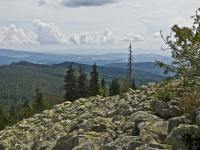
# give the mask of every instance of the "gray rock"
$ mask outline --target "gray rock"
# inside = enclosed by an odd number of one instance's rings
[[[159,100],[154,100],[152,101],[151,102],[151,106],[152,110],[159,114],[163,111],[161,110],[168,108],[168,104],[166,102]]]
[[[161,120],[157,120],[159,121],[149,122],[144,122],[139,124],[138,127],[139,128],[141,141],[143,141],[143,142],[148,144],[155,143],[162,143],[167,136],[167,125],[168,125],[167,121]]]
[[[68,149],[70,150],[79,145],[79,140],[80,140],[78,136],[73,135],[69,135],[64,137],[63,137],[59,139],[58,140],[56,144],[53,149],[54,150],[62,150],[60,149],[66,150],[64,149],[68,150]]]
[[[196,117],[195,124],[199,126],[200,126],[200,115],[199,113]]]
[[[167,103],[163,101],[156,100],[151,102],[151,107],[153,111],[161,117],[165,119],[173,118],[181,115],[182,114],[181,109],[177,106],[172,105],[168,105]]]
[[[116,147],[120,149],[118,150],[126,149],[124,150],[128,149],[128,148],[130,144],[130,143],[135,142],[136,143],[140,142],[140,138],[136,136],[129,136],[124,134],[120,136],[117,138],[117,139],[107,145],[112,146],[116,146]]]
[[[137,141],[133,141],[129,143],[128,148],[127,150],[136,150],[136,148],[140,147],[140,146],[145,144],[142,142]]]
[[[5,150],[5,148],[1,143],[0,146],[0,150]]]
[[[82,143],[74,148],[72,149],[75,150],[99,150],[100,149],[99,145],[91,141],[87,141],[83,143]]]
[[[136,124],[138,124],[142,122],[151,122],[160,120],[160,118],[154,115],[144,111],[140,111],[136,112],[130,115],[129,120],[129,121],[136,122]]]
[[[188,125],[182,124],[172,130],[168,136],[166,142],[171,145],[174,149],[189,150],[199,150],[200,148],[200,127],[199,127],[195,125]]]
[[[98,132],[105,132],[107,128],[108,127],[104,124],[100,124],[98,125],[94,125],[91,127],[91,131]]]
[[[102,150],[118,150],[119,148],[115,145],[111,144],[107,144],[103,146],[99,149]]]
[[[175,127],[179,126],[181,124],[190,124],[191,122],[186,116],[182,116],[180,117],[176,117],[169,120],[168,121],[168,133]]]
[[[200,126],[200,108],[197,108],[197,109],[193,111],[192,116],[192,123],[197,125]]]

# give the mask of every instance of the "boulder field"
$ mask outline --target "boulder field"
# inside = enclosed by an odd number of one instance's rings
[[[104,97],[98,96],[86,98],[81,98],[72,103],[73,102],[67,102],[54,106],[52,110],[47,110],[30,118],[24,120],[11,127],[7,127],[2,131],[0,131],[0,150],[81,150],[158,150],[162,149],[171,150],[200,150],[200,109],[194,110],[194,114],[184,114],[178,106],[178,102],[174,100],[169,102],[160,101],[155,99],[155,90],[153,85],[144,86],[139,90],[135,91],[131,90],[127,93],[111,97]]]

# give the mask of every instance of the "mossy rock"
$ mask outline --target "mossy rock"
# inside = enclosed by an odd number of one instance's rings
[[[172,145],[174,149],[189,150],[199,150],[200,148],[200,127],[199,127],[195,125],[186,125],[182,124],[177,127],[173,129],[167,138],[166,142],[171,145]]]

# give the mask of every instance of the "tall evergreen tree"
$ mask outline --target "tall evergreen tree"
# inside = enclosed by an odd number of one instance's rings
[[[124,93],[128,92],[130,87],[129,86],[129,80],[127,79],[123,79],[122,82],[122,92]]]
[[[72,62],[69,66],[68,71],[67,69],[66,75],[64,80],[64,84],[65,94],[64,96],[65,100],[73,101],[77,99],[78,95],[77,84],[77,78],[75,73],[75,69],[73,68],[73,64]]]
[[[33,109],[35,110],[32,110],[36,113],[42,112],[45,108],[44,104],[43,95],[41,91],[39,90],[41,89],[36,88],[35,91],[36,96],[35,100],[33,104]]]
[[[138,89],[137,88],[136,83],[134,78],[133,76],[132,83],[132,87],[130,87],[134,90]]]
[[[92,72],[90,74],[90,83],[89,84],[90,96],[95,96],[99,94],[100,93],[99,78],[99,73],[98,73],[96,64],[94,64],[92,70]]]
[[[109,91],[110,96],[116,95],[120,94],[121,90],[120,85],[118,81],[118,79],[114,79],[116,80],[112,80],[112,82],[110,86]]]
[[[88,84],[87,75],[85,74],[84,65],[81,65],[80,68],[79,72],[78,85],[78,95],[80,98],[84,98],[88,96]]]
[[[133,53],[132,49],[132,45],[130,41],[129,51],[128,66],[128,74],[129,88],[131,88],[135,90],[136,88],[135,79],[133,73],[133,62],[134,62],[133,58],[132,54],[133,56],[132,52]]]
[[[104,78],[101,80],[101,88],[104,88],[106,86]]]
[[[106,84],[104,78],[101,80],[101,86],[100,93],[102,96],[106,96],[107,94],[107,89]]]

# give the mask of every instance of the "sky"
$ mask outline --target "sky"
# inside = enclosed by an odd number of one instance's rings
[[[132,41],[136,53],[153,53],[168,54],[168,52],[161,50],[161,46],[165,46],[162,39],[160,37],[160,30],[167,36],[170,32],[170,28],[175,24],[186,26],[192,25],[192,21],[190,17],[194,14],[200,4],[200,0],[0,0],[0,48],[14,49],[31,51],[57,53],[59,54],[66,53],[94,54],[99,53],[117,53],[126,51],[130,41]]]

